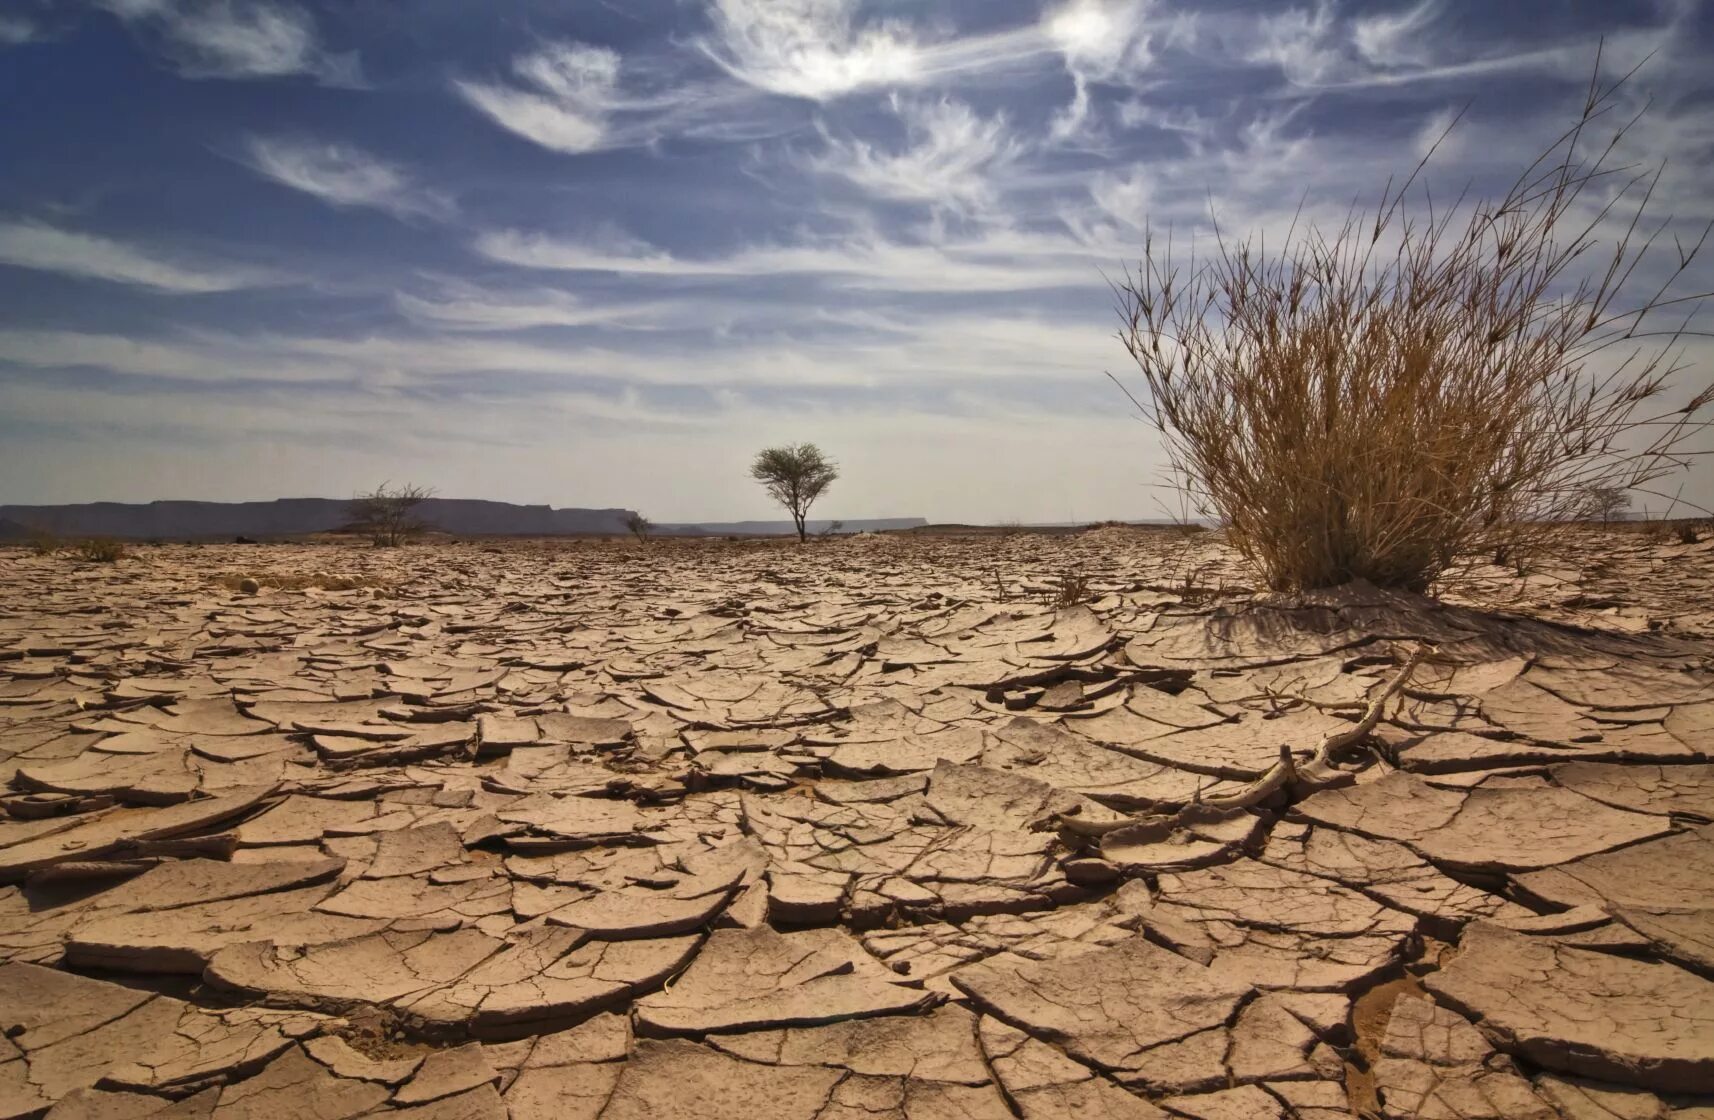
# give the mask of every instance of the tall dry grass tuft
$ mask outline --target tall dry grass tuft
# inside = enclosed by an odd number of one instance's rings
[[[1404,200],[1433,151],[1396,192],[1390,181],[1374,211],[1353,211],[1333,236],[1295,228],[1282,252],[1219,238],[1213,259],[1181,271],[1151,236],[1138,269],[1116,286],[1125,342],[1148,390],[1131,398],[1163,435],[1173,470],[1205,515],[1218,517],[1273,590],[1329,586],[1360,577],[1384,586],[1425,590],[1462,556],[1517,556],[1551,524],[1583,514],[1591,488],[1638,489],[1686,464],[1692,437],[1708,428],[1714,385],[1669,405],[1692,313],[1706,296],[1672,294],[1703,243],[1663,245],[1646,213],[1659,172],[1618,165],[1617,150],[1635,117],[1601,146],[1593,137],[1625,79],[1606,86],[1596,79],[1576,124],[1524,171],[1500,200],[1411,211]],[[1644,298],[1631,302],[1627,290],[1647,284]]]

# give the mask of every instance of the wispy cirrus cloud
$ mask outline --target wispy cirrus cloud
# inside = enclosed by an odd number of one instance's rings
[[[97,279],[173,294],[200,294],[271,285],[281,282],[281,277],[266,270],[193,263],[176,254],[159,252],[125,242],[30,221],[0,221],[0,264],[76,277]]]
[[[855,0],[713,0],[709,13],[715,34],[702,45],[711,58],[731,75],[746,84],[771,93],[820,101],[838,97],[866,88],[915,83],[926,66],[916,33],[901,20],[859,21]]]
[[[711,32],[697,40],[704,54],[731,77],[762,94],[827,103],[869,92],[936,86],[945,87],[1014,70],[1021,71],[1051,63],[1058,49],[1042,21],[1027,21],[994,30],[962,34],[939,24],[932,27],[902,15],[876,15],[858,0],[712,0],[708,8]]]
[[[351,145],[289,136],[251,136],[245,144],[244,162],[260,175],[336,207],[360,207],[378,209],[402,218],[446,219],[456,208],[447,196],[416,184],[407,171]]]
[[[671,136],[717,143],[739,143],[777,136],[805,124],[801,115],[784,114],[748,89],[723,80],[706,82],[685,75],[681,64],[652,56],[633,66],[615,50],[574,41],[547,42],[510,60],[511,77],[493,80],[455,79],[451,85],[458,97],[500,127],[549,151],[575,155],[646,145]]]
[[[1074,81],[1074,100],[1055,119],[1051,131],[1056,138],[1069,138],[1084,127],[1090,108],[1089,83],[1111,81],[1122,76],[1131,77],[1147,66],[1151,58],[1151,40],[1145,32],[1145,22],[1154,7],[1152,0],[1066,0],[1044,11],[1041,27],[1050,43],[1058,51]]]
[[[46,33],[42,27],[30,18],[21,14],[0,13],[0,45],[17,45],[34,41],[44,37]]]
[[[794,275],[824,278],[830,286],[881,292],[1017,292],[1058,288],[1104,288],[1100,269],[1116,260],[1113,247],[1094,248],[1066,236],[993,228],[974,236],[948,241],[904,241],[872,229],[861,229],[836,238],[746,246],[717,256],[683,257],[631,239],[559,237],[508,230],[481,233],[472,247],[489,260],[530,268],[575,272],[603,272],[621,275],[690,278],[754,278]]]
[[[1320,0],[1311,7],[1290,7],[1268,12],[1257,20],[1230,23],[1215,38],[1249,63],[1275,67],[1293,88],[1319,91],[1451,82],[1533,72],[1573,80],[1587,76],[1596,42],[1573,32],[1532,36],[1526,40],[1500,40],[1474,45],[1449,21],[1443,0],[1421,0],[1413,6],[1347,15],[1331,0]],[[1669,45],[1671,36],[1696,5],[1692,2],[1658,4],[1660,22],[1618,27],[1604,39],[1607,60],[1622,71]]]
[[[854,137],[828,136],[824,150],[806,162],[812,171],[845,179],[866,192],[879,198],[925,203],[965,213],[990,210],[996,202],[996,185],[1017,163],[1027,150],[1002,113],[984,118],[963,102],[950,98],[920,100],[894,96],[890,102],[893,113],[905,127],[905,145],[893,151]]]
[[[501,332],[546,327],[602,327],[629,330],[652,330],[671,325],[681,318],[681,305],[666,300],[615,304],[596,302],[557,288],[494,289],[451,278],[442,278],[429,291],[397,292],[394,298],[399,310],[413,321],[426,326],[454,331]]]
[[[43,91],[40,121],[0,121],[0,134],[23,150],[0,224],[0,252],[86,284],[0,268],[0,476],[44,476],[66,499],[233,490],[338,493],[400,473],[446,490],[514,499],[639,504],[664,521],[735,513],[749,488],[742,463],[771,438],[817,439],[849,465],[838,516],[911,512],[954,519],[1128,516],[1155,512],[1141,480],[1151,446],[1100,371],[1123,372],[1106,279],[1140,254],[1145,227],[1190,255],[1211,249],[1211,230],[1276,246],[1294,220],[1326,228],[1418,159],[1452,110],[1473,107],[1430,171],[1434,193],[1490,184],[1573,115],[1600,35],[1614,69],[1662,47],[1637,84],[1658,106],[1621,151],[1626,162],[1673,156],[1656,194],[1662,213],[1706,217],[1713,157],[1700,0],[1639,0],[1573,6],[1554,22],[1448,0],[958,0],[624,0],[582,5],[517,4],[528,25],[457,1],[408,6],[301,0],[0,0],[51,35],[17,53]],[[80,79],[114,61],[112,39],[57,13],[103,3],[126,14],[137,44],[169,64],[108,119],[82,112]],[[329,44],[360,47],[385,92],[359,97],[276,81],[236,90],[170,75],[331,79]],[[248,261],[291,261],[292,289],[211,299],[158,297],[261,283]],[[332,207],[412,222],[339,219]]]
[[[572,42],[547,45],[512,61],[516,83],[458,80],[453,84],[465,101],[504,128],[550,150],[574,154],[598,150],[608,143],[608,119],[618,93],[621,63],[619,53],[607,48]]]
[[[190,78],[259,79],[306,75],[330,85],[355,86],[363,82],[356,53],[331,53],[322,46],[315,21],[307,10],[284,0],[96,0],[141,35],[182,75]]]
[[[1414,6],[1395,11],[1356,16],[1351,23],[1351,40],[1358,54],[1372,64],[1389,67],[1425,65],[1429,63],[1430,28],[1441,12],[1442,0],[1422,0]]]

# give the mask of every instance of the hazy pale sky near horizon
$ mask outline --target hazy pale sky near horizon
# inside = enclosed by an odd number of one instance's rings
[[[1212,211],[1225,231],[1282,234],[1295,208],[1324,223],[1410,167],[1461,106],[1470,111],[1434,166],[1436,197],[1503,184],[1575,116],[1600,39],[1615,70],[1654,54],[1622,107],[1653,106],[1630,140],[1642,160],[1672,156],[1655,208],[1689,231],[1714,216],[1714,20],[1698,0],[1325,2],[1214,0],[0,0],[0,503],[344,496],[386,479],[419,481],[448,496],[640,509],[660,522],[779,516],[745,473],[752,452],[776,441],[815,440],[845,469],[817,515],[1032,522],[1161,516],[1159,446],[1103,372],[1126,373],[1107,280],[1139,255],[1145,222],[1206,245]],[[1701,467],[1684,493],[1714,506],[1714,474]],[[1686,352],[1707,380],[1709,346]],[[1706,266],[1688,288],[1714,288]]]

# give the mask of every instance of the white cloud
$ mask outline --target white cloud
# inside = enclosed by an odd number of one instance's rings
[[[1156,197],[1152,181],[1143,168],[1133,168],[1127,172],[1104,172],[1096,176],[1090,187],[1091,196],[1096,205],[1108,216],[1133,228],[1139,229],[1151,224],[1150,209]]]
[[[330,85],[358,85],[361,80],[355,54],[332,54],[322,49],[314,20],[307,11],[283,0],[97,0],[120,19],[144,32],[183,76],[195,78],[253,79],[308,74]]]
[[[592,381],[641,385],[832,386],[875,383],[882,375],[861,365],[853,355],[788,343],[711,350],[702,342],[658,352],[528,342],[489,336],[378,334],[349,338],[189,331],[161,340],[139,341],[115,334],[0,329],[0,362],[41,369],[88,367],[125,375],[225,384],[235,382],[346,382],[372,387],[402,388],[448,378],[510,374],[572,382]]]
[[[1352,41],[1358,52],[1368,62],[1382,67],[1423,66],[1430,62],[1428,47],[1433,39],[1425,33],[1439,12],[1441,0],[1421,0],[1415,6],[1395,12],[1361,16],[1352,20]]]
[[[1103,288],[1100,272],[1130,250],[1118,243],[1096,249],[1066,237],[992,228],[977,237],[945,242],[904,243],[867,229],[842,238],[794,244],[748,246],[718,257],[684,258],[643,243],[555,237],[516,231],[493,231],[480,235],[473,246],[480,255],[504,263],[545,270],[584,271],[670,278],[750,278],[790,275],[826,277],[833,286],[881,292],[1016,292],[1057,288]]]
[[[32,20],[22,15],[0,13],[0,45],[16,45],[34,41],[43,35],[42,29]]]
[[[279,278],[259,270],[190,264],[176,261],[136,246],[89,234],[77,233],[34,222],[0,222],[0,262],[17,267],[109,281],[173,293],[209,293],[276,283]]]
[[[559,289],[541,288],[498,292],[450,278],[441,282],[432,294],[397,293],[394,300],[403,314],[420,324],[456,331],[507,331],[541,327],[606,327],[649,331],[671,325],[680,314],[678,304],[656,302],[610,305],[596,304]]]
[[[862,140],[829,139],[825,153],[809,162],[813,170],[842,177],[868,192],[883,198],[930,203],[960,211],[982,211],[994,205],[995,183],[1019,161],[1025,146],[1013,136],[1004,116],[982,117],[964,103],[946,98],[932,101],[911,101],[894,95],[891,106],[906,128],[907,147],[897,152],[882,151]]]
[[[1444,108],[1429,115],[1416,133],[1413,143],[1414,154],[1420,159],[1434,153],[1435,158],[1443,162],[1457,160],[1466,152],[1469,127],[1457,124],[1459,114],[1451,108]]]
[[[1538,39],[1526,49],[1508,49],[1507,44],[1487,44],[1487,51],[1472,51],[1469,43],[1435,30],[1441,0],[1425,0],[1397,11],[1340,19],[1332,0],[1319,0],[1313,8],[1287,8],[1247,24],[1229,27],[1227,39],[1244,45],[1240,56],[1250,63],[1275,66],[1290,84],[1307,89],[1347,89],[1453,81],[1535,69],[1573,78],[1586,70],[1593,49],[1579,40],[1560,43]],[[1638,57],[1659,42],[1659,33],[1652,30],[1644,32],[1619,32],[1609,41],[1618,53]]]
[[[553,44],[514,60],[513,71],[524,86],[456,80],[455,88],[473,106],[501,126],[547,149],[575,154],[602,148],[607,140],[607,117],[615,106],[620,74],[620,57],[612,50],[580,43]]]
[[[223,351],[171,341],[141,341],[119,335],[66,331],[0,329],[0,362],[42,369],[89,367],[122,374],[215,382],[233,381],[237,370],[259,380],[299,381],[338,380],[348,375],[321,362],[282,357],[258,364],[254,349],[229,348]]]
[[[1139,98],[1133,98],[1119,104],[1116,115],[1120,124],[1128,128],[1144,126],[1182,135],[1192,142],[1197,142],[1211,135],[1217,122],[1191,106],[1179,104],[1156,105]]]
[[[1054,118],[1050,132],[1055,139],[1066,140],[1078,135],[1088,125],[1091,106],[1090,84],[1131,79],[1147,67],[1152,57],[1150,38],[1143,33],[1144,18],[1152,14],[1155,0],[1067,0],[1043,12],[1041,28],[1050,44],[1059,53],[1074,82],[1073,101]]]
[[[1314,9],[1291,8],[1262,17],[1256,25],[1258,37],[1249,55],[1249,61],[1277,66],[1288,81],[1300,85],[1314,85],[1333,78],[1344,68],[1343,29],[1336,21],[1332,7],[1326,0],[1321,0]]]
[[[859,27],[856,0],[714,0],[710,13],[717,38],[704,44],[709,55],[733,76],[751,86],[771,93],[820,101],[835,98],[864,88],[915,83],[925,68],[920,46],[910,29],[895,21],[879,21]]]
[[[1144,19],[1152,13],[1153,0],[1067,0],[1044,14],[1043,27],[1050,41],[1063,57],[1068,70],[1082,79],[1100,81],[1112,79],[1123,71],[1141,69],[1150,61],[1149,40],[1143,32]]]
[[[774,95],[826,102],[867,90],[935,86],[943,89],[954,83],[1063,62],[1079,80],[1107,81],[1141,68],[1148,62],[1148,40],[1142,33],[1142,22],[1158,0],[1051,0],[1039,19],[995,30],[959,35],[938,24],[931,30],[894,16],[864,18],[875,7],[858,0],[709,0],[713,34],[701,41],[704,51],[729,74],[753,89]]]
[[[337,207],[366,207],[380,209],[399,217],[446,218],[454,207],[446,197],[415,185],[403,170],[349,145],[314,141],[301,137],[250,137],[246,146],[249,166],[263,176]]]

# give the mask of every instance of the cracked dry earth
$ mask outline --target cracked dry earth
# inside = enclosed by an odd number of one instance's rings
[[[1210,541],[1125,529],[1070,536],[851,538],[803,548],[771,542],[438,544],[384,553],[333,545],[154,548],[110,567],[0,554],[0,753],[10,785],[0,838],[0,1116],[705,1120],[1404,1118],[1598,1120],[1714,1118],[1714,548],[1591,535],[1567,544],[1549,573],[1480,572],[1443,604],[1358,586],[1288,599],[1251,597],[1234,558]],[[1368,735],[1310,781],[1301,774],[1251,809],[1220,801],[1356,723],[1417,649],[1427,650]],[[362,576],[380,588],[279,590],[327,571]],[[1079,569],[1090,579],[1083,603],[1053,606],[1054,579]]]

